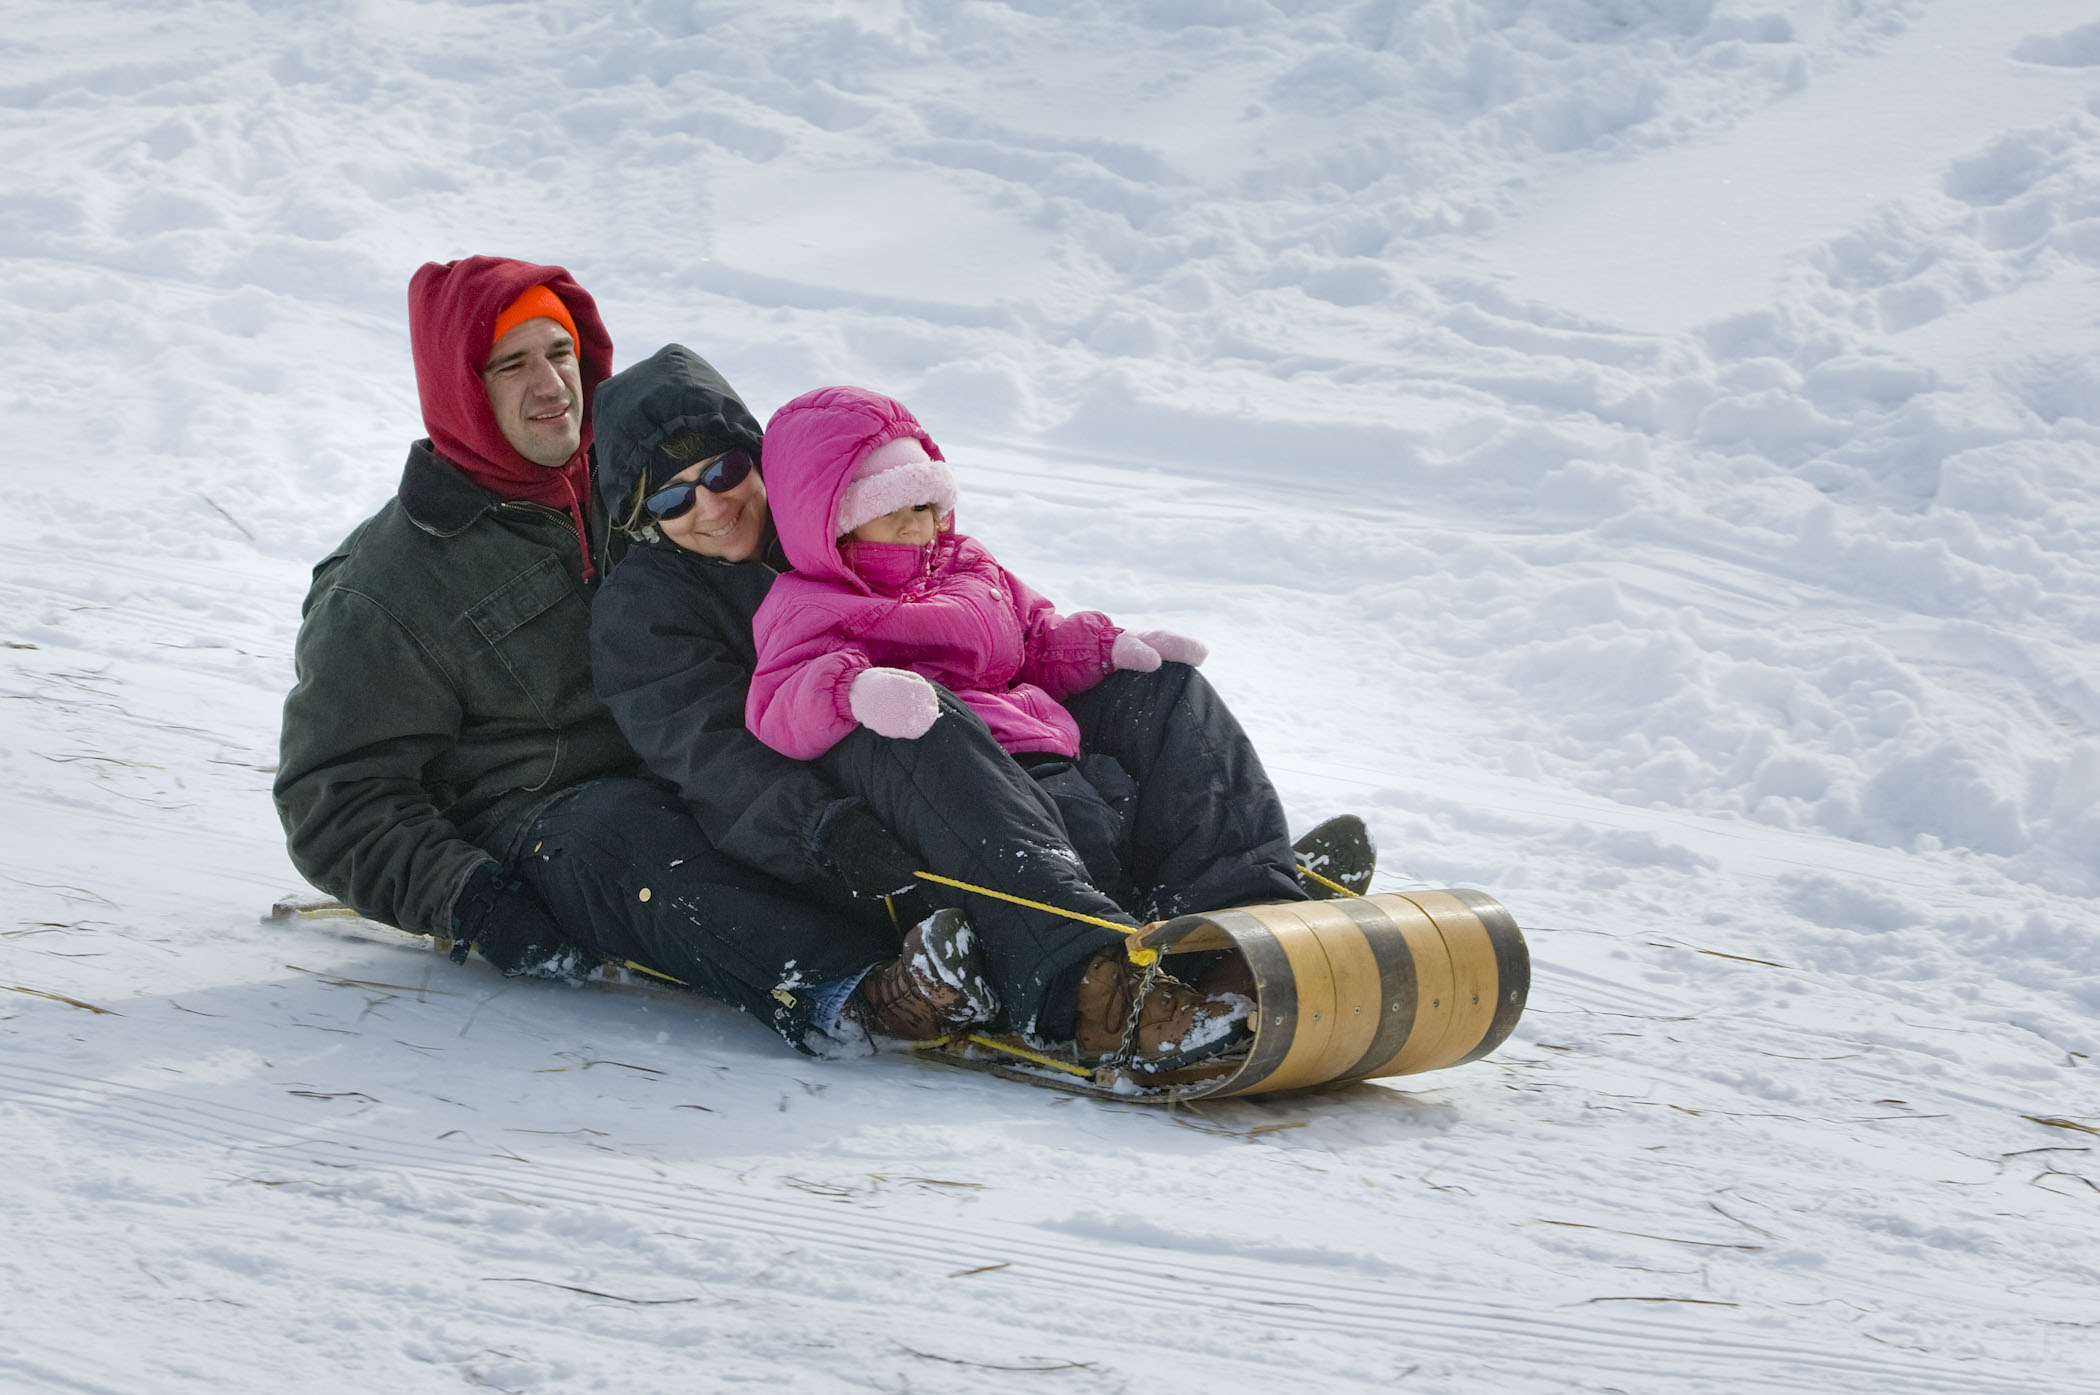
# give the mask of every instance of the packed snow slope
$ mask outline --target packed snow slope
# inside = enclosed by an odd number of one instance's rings
[[[13,387],[0,591],[0,1387],[11,1392],[833,1391],[2096,1392],[2100,1382],[2100,22],[2074,0],[534,0],[13,0],[0,41],[0,313]],[[306,568],[389,494],[418,423],[402,307],[415,265],[478,251],[563,263],[597,294],[625,364],[676,338],[718,363],[762,414],[813,385],[858,382],[909,402],[958,461],[968,527],[1053,599],[1201,636],[1301,826],[1356,809],[1381,843],[1380,889],[1464,883],[1498,895],[1528,930],[1537,979],[1517,1035],[1489,1061],[1390,1084],[1168,1112],[1084,1100],[894,1057],[810,1061],[732,1011],[667,996],[542,986],[258,914],[296,882],[266,796]]]

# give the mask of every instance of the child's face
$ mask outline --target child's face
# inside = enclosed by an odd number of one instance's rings
[[[880,543],[900,543],[918,546],[928,545],[938,535],[939,517],[934,505],[926,503],[903,507],[861,525],[846,535],[847,540]]]

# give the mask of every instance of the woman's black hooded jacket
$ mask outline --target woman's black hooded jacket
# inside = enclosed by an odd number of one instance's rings
[[[751,734],[744,723],[746,694],[756,660],[750,622],[784,562],[769,526],[760,559],[736,564],[701,556],[657,536],[631,547],[601,586],[592,611],[590,661],[596,688],[628,740],[656,776],[675,786],[714,847],[746,864],[801,885],[827,876],[813,851],[819,820],[841,793],[810,765],[781,756]],[[760,455],[760,426],[719,373],[692,351],[674,344],[605,381],[594,397],[598,485],[608,513],[617,523],[631,516],[636,499],[697,459],[736,447]]]

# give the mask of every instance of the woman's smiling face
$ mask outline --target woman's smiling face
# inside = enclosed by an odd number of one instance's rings
[[[678,546],[701,555],[732,562],[750,561],[760,550],[770,515],[762,476],[754,469],[734,488],[719,494],[702,489],[695,491],[691,508],[676,517],[657,520],[662,535]],[[665,485],[692,482],[713,461],[713,457],[696,462],[666,481]]]

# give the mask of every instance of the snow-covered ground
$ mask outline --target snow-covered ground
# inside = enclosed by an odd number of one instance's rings
[[[874,1390],[2096,1392],[2100,1376],[2100,21],[2075,0],[543,0],[12,1],[0,43],[0,328],[14,364],[0,632],[0,1389],[45,1392]],[[960,464],[966,525],[1060,603],[1201,635],[1301,826],[1357,809],[1382,846],[1381,886],[1472,884],[1499,896],[1527,929],[1537,977],[1516,1036],[1488,1061],[1427,1077],[1172,1112],[1083,1100],[895,1057],[812,1062],[729,1010],[653,995],[532,985],[257,914],[296,887],[266,795],[306,567],[389,493],[417,421],[402,302],[414,266],[476,251],[565,263],[598,296],[625,364],[675,337],[721,365],[760,413],[821,382],[866,383],[910,402]]]

